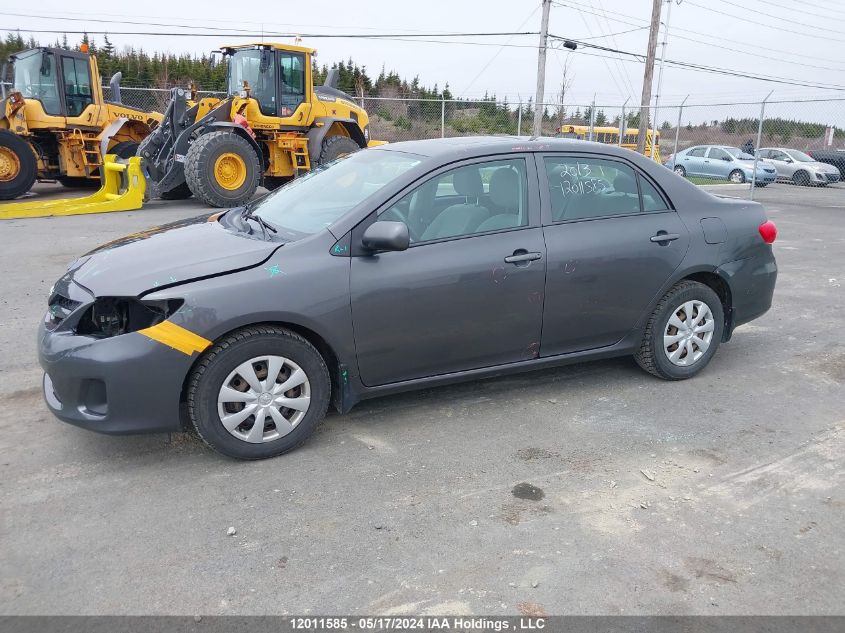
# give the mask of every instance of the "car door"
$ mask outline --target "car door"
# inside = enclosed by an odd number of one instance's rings
[[[768,160],[776,167],[778,178],[785,179],[791,179],[796,170],[794,161],[784,152],[780,150],[771,150]]]
[[[539,218],[539,199],[535,166],[529,155],[508,155],[504,157],[475,160],[443,168],[390,202],[378,213],[378,220],[402,221],[409,226],[411,246],[405,251],[368,254],[362,251],[352,258],[350,283],[352,312],[358,368],[363,383],[372,386],[532,359],[539,353],[546,250]],[[352,244],[359,244],[364,230],[376,217],[370,217],[352,232]]]
[[[729,153],[722,149],[717,147],[710,147],[705,160],[705,174],[709,177],[717,179],[728,179],[730,172],[736,167],[733,163],[733,158]]]
[[[707,148],[705,147],[695,147],[690,149],[684,154],[682,159],[678,164],[682,164],[688,175],[697,176],[703,175],[704,167],[704,158]]]
[[[665,197],[648,177],[620,159],[593,155],[546,154],[538,158],[538,169],[541,179],[542,213],[547,251],[547,277],[545,290],[541,356],[550,356],[613,345],[622,339],[644,315],[662,286],[681,262],[689,244],[688,230]]]

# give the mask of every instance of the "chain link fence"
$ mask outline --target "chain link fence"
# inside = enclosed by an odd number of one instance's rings
[[[744,183],[756,182],[760,163],[771,169],[770,150],[796,150],[839,168],[841,181],[845,181],[845,99],[770,100],[762,102],[686,103],[649,108],[649,129],[657,131],[658,142],[644,152],[670,168],[676,169],[697,184]],[[391,142],[420,139],[474,135],[532,135],[534,104],[491,100],[429,99],[364,95],[350,98],[369,113],[371,138]],[[542,136],[560,135],[636,148],[641,108],[633,104],[543,103]],[[121,102],[143,110],[163,112],[169,100],[171,89],[121,87]],[[726,169],[728,161],[709,160],[710,148],[704,149],[704,157],[689,157],[690,152],[701,153],[703,145],[743,149],[757,165],[745,170],[750,160],[744,157],[731,169]],[[794,176],[796,164],[777,165],[777,179],[798,184],[829,184],[833,179],[823,182],[815,175],[806,183],[803,175]],[[226,93],[203,91],[198,96],[224,97]],[[111,88],[103,86],[105,100],[113,100]],[[798,162],[805,159],[800,154],[791,160]],[[704,158],[701,163],[690,158]]]

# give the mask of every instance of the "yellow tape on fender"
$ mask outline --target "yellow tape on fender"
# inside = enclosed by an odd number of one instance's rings
[[[195,352],[201,352],[212,344],[210,341],[170,321],[164,321],[156,325],[138,331],[138,333],[190,356]]]

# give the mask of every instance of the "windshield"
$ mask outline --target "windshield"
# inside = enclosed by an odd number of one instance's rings
[[[800,151],[796,150],[786,150],[786,153],[797,162],[815,162],[815,159],[804,153]]]
[[[754,160],[754,156],[741,151],[739,148],[729,147],[723,147],[724,150],[729,153],[736,158],[746,160]]]
[[[257,100],[262,113],[271,116],[277,116],[276,107],[275,72],[274,53],[270,50],[249,49],[235,52],[229,61],[228,86],[228,93],[232,95],[239,95],[244,89],[244,80],[248,83],[251,97]]]
[[[18,91],[25,97],[40,100],[46,113],[56,115],[61,113],[60,103],[58,95],[55,61],[54,56],[40,51],[35,51],[14,59],[14,90]]]
[[[401,175],[421,162],[421,156],[387,150],[366,150],[344,156],[292,181],[260,201],[254,208],[254,214],[269,222],[290,237],[296,238],[318,232],[333,223],[354,207]]]

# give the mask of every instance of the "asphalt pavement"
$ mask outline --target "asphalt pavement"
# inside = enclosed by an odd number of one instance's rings
[[[45,310],[48,289],[74,257],[111,238],[203,211],[197,202],[156,202],[137,212],[0,222],[0,258],[4,275],[0,304],[0,609],[2,614],[778,614],[842,614],[845,594],[845,333],[845,186],[811,189],[777,184],[755,192],[780,230],[775,248],[780,270],[772,311],[739,329],[698,378],[676,383],[659,381],[625,357],[362,402],[346,416],[331,415],[303,448],[280,458],[247,464],[218,456],[191,434],[105,437],[57,422],[42,403],[34,331]],[[37,193],[49,197],[67,192],[40,185]],[[714,190],[729,195],[748,194],[730,186]]]

